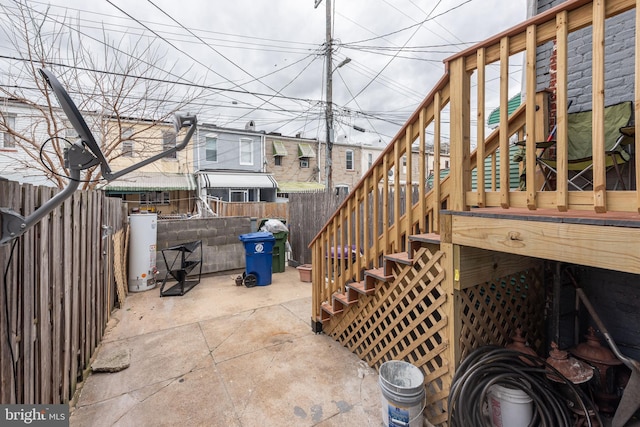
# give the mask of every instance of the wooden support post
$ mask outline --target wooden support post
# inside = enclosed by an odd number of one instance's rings
[[[465,58],[455,58],[449,65],[451,93],[450,110],[451,122],[450,126],[451,144],[450,157],[456,160],[451,163],[450,178],[453,182],[450,209],[457,211],[465,211],[470,210],[466,202],[465,196],[470,187],[470,78],[465,66]]]
[[[606,5],[604,1],[593,1],[593,31],[592,88],[592,142],[594,210],[599,213],[606,213],[606,193],[605,140],[604,121],[605,85],[604,54]]]
[[[556,54],[557,62],[556,89],[556,146],[557,172],[556,177],[557,209],[560,211],[567,211],[569,202],[567,177],[568,171],[567,161],[568,157],[568,124],[567,120],[568,110],[568,76],[567,72],[568,66],[568,15],[566,11],[557,15],[556,20],[556,46],[557,50]]]
[[[525,159],[526,163],[526,190],[527,208],[531,210],[535,210],[537,205],[536,198],[537,193],[536,182],[536,172],[537,168],[536,159],[536,127],[536,98],[534,94],[536,90],[537,77],[536,72],[536,49],[537,51],[536,29],[536,25],[531,25],[527,28],[526,45],[526,88],[527,92],[526,109],[526,155]]]

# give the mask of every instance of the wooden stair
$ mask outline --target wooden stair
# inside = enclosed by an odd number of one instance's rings
[[[399,264],[407,266],[412,266],[414,261],[412,256],[424,245],[440,245],[440,235],[433,233],[413,235],[409,237],[409,247],[407,252],[403,252],[385,255],[383,258],[383,267],[370,269],[364,271],[364,280],[346,284],[346,289],[344,293],[337,292],[332,295],[331,302],[324,302],[321,306],[321,322],[329,321],[334,316],[342,313],[350,306],[357,303],[360,297],[372,295],[376,292],[376,285],[393,281],[394,278],[393,269],[394,264]]]

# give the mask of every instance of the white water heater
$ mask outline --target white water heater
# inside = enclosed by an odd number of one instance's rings
[[[148,213],[146,214],[132,214],[129,218],[130,231],[129,244],[128,288],[130,292],[136,292],[145,291],[154,288],[156,284],[155,277],[156,269],[157,231],[157,214]]]

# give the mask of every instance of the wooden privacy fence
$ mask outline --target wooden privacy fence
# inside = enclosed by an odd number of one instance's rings
[[[114,265],[119,265],[121,260],[114,260],[114,253],[125,253],[121,248],[114,248],[114,241],[123,242],[125,218],[120,199],[107,198],[102,191],[78,191],[21,237],[0,248],[0,262],[3,282],[0,288],[0,403],[55,404],[69,402],[103,335],[108,320],[117,300],[114,273],[122,277],[121,272],[114,272]],[[55,189],[0,181],[0,204],[24,215],[32,212],[55,194]]]
[[[273,218],[286,219],[288,218],[287,203],[269,202],[234,202],[216,201],[210,203],[210,207],[215,214],[222,217],[245,216],[256,218]]]
[[[333,192],[314,192],[312,193],[294,193],[289,195],[289,240],[292,251],[292,259],[298,264],[308,264],[312,263],[311,256],[310,243],[321,228],[346,197],[348,193],[341,193],[337,195]],[[399,190],[399,215],[403,215],[406,202],[406,188],[402,186]],[[360,231],[360,238],[363,238],[364,233],[371,235],[373,228],[372,224],[368,227],[363,227]],[[411,197],[412,202],[416,202],[418,196],[417,187],[413,186]],[[394,208],[395,204],[391,203],[388,209],[389,217],[393,218],[395,214]],[[395,192],[392,188],[389,193],[390,200],[395,200]],[[383,209],[381,195],[378,199],[378,210]],[[371,201],[367,207],[369,214],[374,210]],[[379,218],[378,230],[381,228],[381,218]],[[383,189],[378,189],[380,196]]]

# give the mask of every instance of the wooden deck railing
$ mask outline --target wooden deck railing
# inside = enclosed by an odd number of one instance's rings
[[[635,8],[636,0],[612,0],[602,1],[570,0],[447,60],[446,73],[311,243],[313,270],[313,318],[318,320],[322,302],[330,300],[332,294],[343,289],[347,282],[362,280],[363,270],[382,266],[383,255],[406,250],[408,235],[423,233],[439,233],[439,213],[441,209],[464,211],[476,207],[487,207],[571,210],[617,211],[638,212],[640,205],[640,173],[636,175],[631,191],[607,191],[604,140],[604,37],[605,19]],[[509,64],[523,54],[526,64],[524,78],[527,95],[537,91],[537,47],[553,41],[557,48],[557,83],[556,92],[557,112],[556,151],[558,172],[554,191],[537,191],[535,173],[526,173],[526,190],[520,192],[509,177],[514,160],[510,158],[509,149],[514,140],[526,139],[525,167],[527,171],[536,171],[536,143],[547,135],[546,104],[540,96],[527,96],[524,105],[508,116]],[[593,150],[593,189],[588,191],[569,191],[567,150],[568,64],[568,39],[570,33],[591,26],[593,34],[592,70]],[[487,137],[483,125],[488,115],[486,94],[494,79],[490,74],[496,66],[499,70],[498,82],[500,117],[499,127]],[[447,177],[439,180],[440,148],[446,137],[449,141],[451,170]],[[434,171],[427,170],[425,155],[428,139],[434,146]],[[412,176],[411,147],[419,146],[418,176]],[[635,60],[635,99],[640,99],[639,62]],[[401,185],[399,167],[406,154],[406,183]],[[636,30],[636,57],[640,57],[640,35]],[[427,178],[433,172],[433,187],[427,192]],[[640,171],[640,157],[635,156],[635,169]],[[416,187],[418,196],[416,201],[410,196]],[[634,104],[636,117],[640,109],[640,103]],[[406,195],[402,206],[400,194],[404,191]],[[472,151],[472,141],[477,141],[477,149]]]

